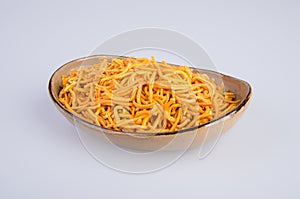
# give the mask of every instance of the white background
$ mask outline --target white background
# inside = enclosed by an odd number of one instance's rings
[[[298,128],[299,120],[299,87],[300,5],[299,1],[147,1],[68,1],[2,1],[0,6],[1,107],[0,170],[0,198],[175,198],[300,198],[300,179],[299,168],[300,136]],[[71,60],[87,55],[102,42],[118,33],[135,28],[148,26],[167,28],[186,34],[206,49],[220,71],[246,80],[251,83],[254,92],[252,102],[248,110],[235,126],[223,136],[213,152],[205,160],[198,160],[194,153],[184,156],[174,164],[164,170],[144,175],[136,175],[121,173],[110,169],[100,164],[87,153],[81,144],[73,126],[66,121],[54,107],[48,96],[47,85],[50,75],[61,65]]]

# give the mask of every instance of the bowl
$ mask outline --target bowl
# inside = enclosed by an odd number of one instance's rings
[[[246,82],[237,78],[233,77],[213,71],[204,69],[194,68],[196,70],[207,75],[215,80],[218,85],[222,81],[224,82],[225,88],[235,93],[240,102],[235,109],[222,116],[207,123],[190,128],[172,132],[151,133],[131,132],[123,132],[104,128],[100,126],[96,125],[76,116],[69,111],[59,102],[58,97],[62,82],[61,79],[62,75],[69,75],[71,70],[101,62],[101,60],[120,57],[121,56],[105,55],[96,55],[82,58],[71,61],[63,65],[54,72],[49,80],[48,91],[53,102],[58,111],[63,114],[64,117],[78,128],[85,129],[83,130],[90,134],[103,134],[113,143],[118,146],[142,150],[156,150],[164,148],[168,150],[175,150],[184,149],[188,147],[195,147],[207,142],[215,140],[222,134],[234,125],[248,107],[252,93],[251,86]]]

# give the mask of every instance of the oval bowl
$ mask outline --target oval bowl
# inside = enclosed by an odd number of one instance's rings
[[[122,56],[104,55],[96,55],[82,58],[71,61],[63,65],[54,72],[50,78],[48,86],[48,90],[51,98],[58,111],[64,115],[72,124],[76,124],[77,127],[82,128],[88,133],[97,134],[102,133],[113,143],[119,146],[143,150],[151,150],[151,151],[165,148],[167,150],[175,150],[198,146],[205,142],[216,141],[221,134],[225,132],[236,123],[236,122],[244,112],[248,106],[252,95],[252,90],[250,85],[246,82],[237,78],[226,75],[213,71],[204,69],[194,68],[193,69],[208,75],[211,78],[215,79],[217,84],[224,82],[225,88],[235,93],[237,98],[241,100],[235,109],[222,116],[207,123],[190,128],[172,132],[153,133],[129,132],[124,132],[108,129],[98,126],[76,116],[69,111],[59,102],[58,97],[62,82],[61,79],[62,75],[69,75],[71,70],[98,63],[105,59],[121,57]]]

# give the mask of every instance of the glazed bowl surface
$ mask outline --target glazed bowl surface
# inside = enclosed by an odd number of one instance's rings
[[[59,112],[61,112],[71,123],[75,124],[76,128],[79,128],[89,134],[97,134],[102,133],[113,143],[119,146],[144,150],[156,150],[164,148],[168,150],[174,150],[198,146],[208,141],[207,138],[213,140],[232,127],[245,111],[250,101],[252,93],[251,86],[246,82],[237,78],[222,74],[218,72],[199,68],[193,68],[201,73],[206,74],[211,78],[213,78],[217,84],[224,83],[225,88],[236,94],[237,99],[241,100],[235,109],[222,116],[207,123],[190,128],[177,131],[156,133],[134,132],[127,132],[108,129],[96,125],[76,116],[66,109],[63,104],[59,102],[58,97],[61,87],[62,81],[61,79],[62,75],[70,75],[71,70],[99,63],[104,59],[117,58],[121,56],[103,55],[96,55],[73,60],[63,65],[54,72],[49,80],[48,89],[50,97]],[[209,134],[214,135],[215,136],[206,136]]]

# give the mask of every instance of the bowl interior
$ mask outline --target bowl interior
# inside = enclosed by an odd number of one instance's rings
[[[50,79],[49,84],[49,90],[51,98],[61,111],[65,112],[65,115],[72,117],[73,115],[72,113],[65,109],[63,105],[59,102],[58,97],[59,92],[61,89],[61,83],[62,83],[61,79],[62,75],[69,75],[72,69],[76,69],[87,66],[95,64],[101,63],[101,60],[114,58],[119,56],[98,55],[96,56],[92,56],[75,60],[67,63],[55,71]],[[207,74],[209,77],[215,79],[216,83],[219,84],[223,81],[224,82],[225,88],[235,93],[238,99],[242,99],[236,109],[235,109],[220,118],[225,117],[238,111],[248,102],[251,96],[251,89],[250,85],[246,82],[242,80],[226,75],[213,71],[202,69],[194,68],[201,73]],[[213,120],[206,124],[209,124],[214,122],[217,120]],[[195,128],[201,128],[204,125],[201,125]],[[177,133],[175,132],[169,132],[167,134]],[[189,131],[189,129],[186,129],[182,131]],[[104,128],[96,126],[96,128]],[[134,132],[137,133],[139,132]]]

